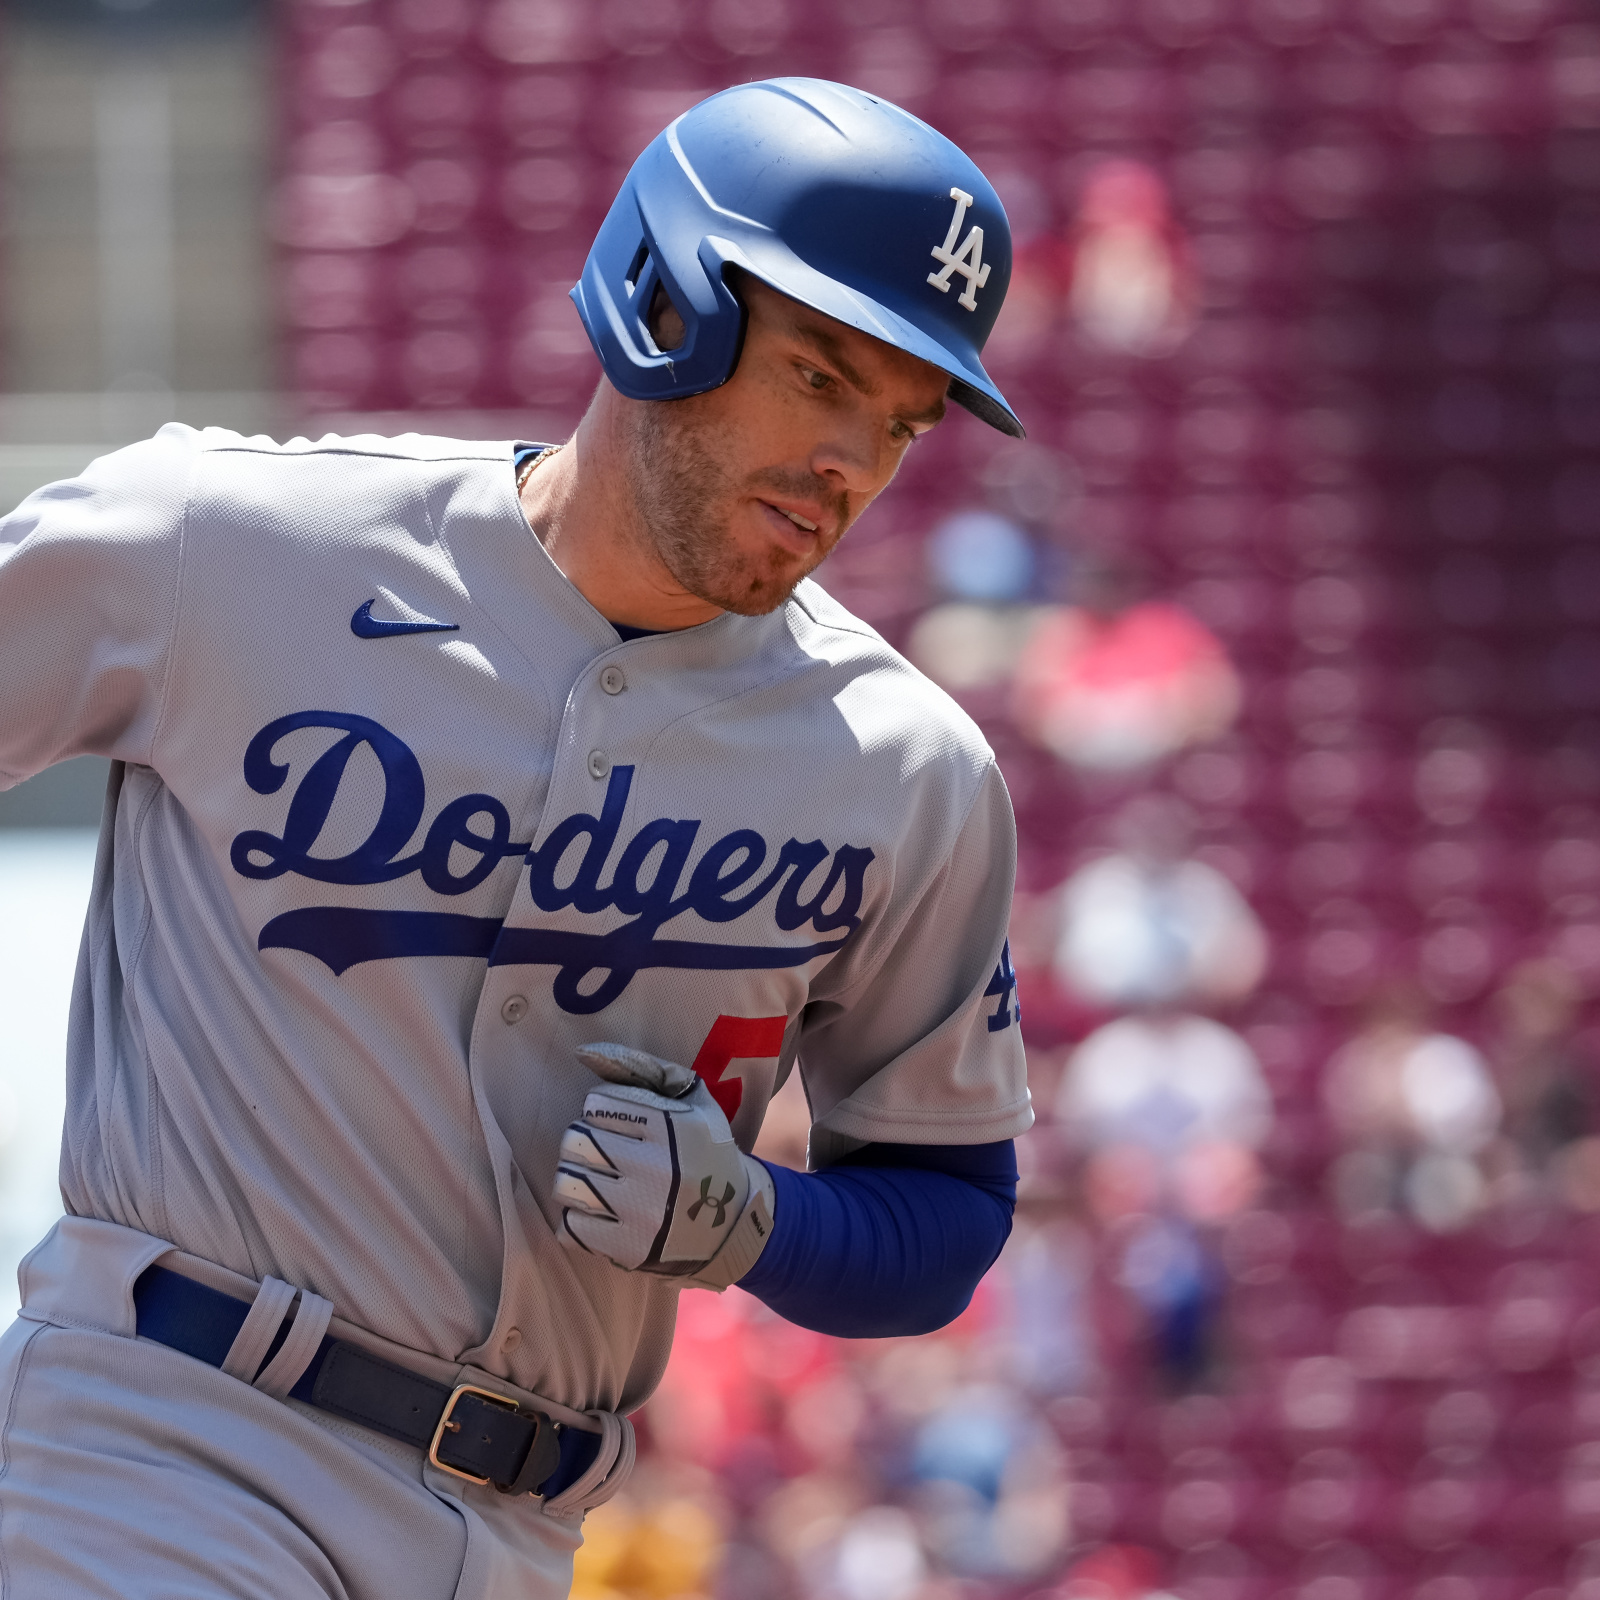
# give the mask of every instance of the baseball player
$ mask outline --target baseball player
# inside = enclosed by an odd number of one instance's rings
[[[953,400],[1009,434],[1022,431],[979,361],[1009,277],[1008,225],[990,184],[952,143],[894,106],[842,86],[794,78],[731,88],[680,117],[638,159],[572,294],[605,374],[578,432],[558,447],[403,436],[288,442],[174,426],[32,496],[0,526],[0,783],[85,751],[110,756],[113,774],[72,1011],[61,1182],[68,1214],[21,1267],[22,1311],[0,1348],[0,1584],[6,1597],[532,1597],[565,1595],[583,1516],[627,1479],[636,1410],[663,1372],[680,1291],[739,1283],[797,1322],[844,1334],[916,1333],[958,1313],[1007,1235],[1016,1179],[1011,1142],[1031,1121],[1006,932],[1014,827],[991,753],[966,717],[807,577]],[[814,1115],[808,1173],[767,1166],[748,1155],[772,1093],[798,1068]]]

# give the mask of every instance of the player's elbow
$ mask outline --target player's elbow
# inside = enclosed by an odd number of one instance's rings
[[[844,1303],[822,1311],[809,1307],[786,1307],[772,1302],[772,1308],[787,1320],[811,1331],[839,1338],[866,1339],[914,1336],[937,1331],[955,1320],[971,1303],[974,1287],[960,1294],[924,1297],[915,1303],[892,1306],[856,1303]]]
[[[765,1297],[770,1308],[789,1321],[813,1331],[835,1337],[864,1339],[915,1336],[935,1332],[949,1325],[969,1307],[979,1283],[993,1260],[993,1256],[972,1270],[942,1273],[917,1283],[897,1283],[886,1291],[884,1285],[861,1286],[854,1292],[843,1292],[822,1303],[778,1296]]]
[[[901,1324],[877,1336],[912,1336],[935,1332],[955,1321],[971,1304],[977,1285],[976,1279],[970,1286],[953,1289],[947,1288],[942,1292],[927,1296],[921,1304],[907,1307]]]

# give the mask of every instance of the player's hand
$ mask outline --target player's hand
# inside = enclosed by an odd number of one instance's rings
[[[609,1082],[586,1097],[581,1118],[569,1126],[562,1140],[553,1197],[562,1206],[563,1241],[602,1255],[624,1268],[697,1279],[708,1287],[723,1288],[752,1265],[770,1230],[772,1184],[763,1166],[739,1151],[726,1118],[703,1081],[687,1068],[621,1045],[601,1044],[578,1049],[579,1060]],[[736,1234],[741,1239],[727,1265],[733,1277],[705,1269]]]

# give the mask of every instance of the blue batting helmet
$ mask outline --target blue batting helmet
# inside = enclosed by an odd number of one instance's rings
[[[651,142],[635,163],[598,234],[572,297],[609,381],[627,397],[652,400],[685,397],[716,388],[735,371],[746,314],[724,277],[731,264],[815,310],[922,359],[951,375],[950,398],[1006,434],[1022,437],[1023,429],[979,359],[1003,300],[1011,273],[1011,231],[996,193],[974,163],[951,141],[908,113],[872,95],[822,79],[782,78],[732,87],[694,106]],[[646,323],[658,284],[684,319],[684,340],[670,352],[658,349]]]

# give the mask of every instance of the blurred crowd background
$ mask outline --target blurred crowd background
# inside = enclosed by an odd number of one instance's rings
[[[841,79],[895,99],[964,145],[995,182],[1015,228],[1018,268],[987,361],[1031,432],[1019,445],[959,415],[921,447],[819,577],[964,705],[997,750],[1019,816],[1021,860],[1005,1006],[1020,1005],[1036,1107],[1013,1238],[965,1316],[937,1337],[847,1343],[791,1328],[744,1294],[686,1293],[668,1381],[639,1418],[644,1461],[629,1493],[589,1521],[579,1600],[1600,1600],[1600,11],[1581,0],[500,0],[10,0],[0,41],[6,248],[0,259],[0,493],[19,495],[173,416],[276,433],[420,429],[498,439],[564,437],[598,377],[567,292],[627,163],[671,116],[728,82],[792,72]],[[0,1245],[22,1244],[49,1214],[62,1002],[102,773],[84,762],[0,798]],[[773,1107],[761,1153],[803,1163],[805,1107],[792,1088]]]

